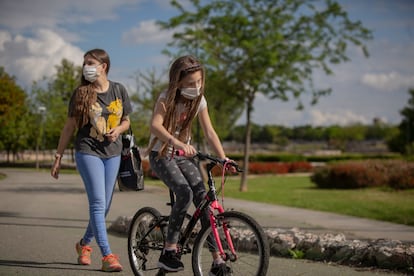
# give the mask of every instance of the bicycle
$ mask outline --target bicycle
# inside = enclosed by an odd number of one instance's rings
[[[178,242],[178,253],[180,257],[185,254],[192,253],[191,263],[194,275],[208,275],[212,263],[211,248],[217,249],[227,266],[231,268],[233,275],[266,275],[269,262],[269,246],[266,235],[261,227],[253,218],[246,214],[231,210],[226,212],[219,202],[218,195],[222,189],[216,191],[215,182],[211,170],[218,164],[222,169],[222,186],[224,185],[226,168],[233,166],[238,173],[242,171],[235,161],[225,160],[199,152],[194,156],[201,161],[208,161],[206,166],[208,190],[203,200],[196,208],[192,215],[188,214],[183,225],[183,229]],[[159,211],[152,207],[143,207],[136,212],[131,222],[128,234],[128,253],[130,265],[135,275],[141,275],[145,272],[157,272],[157,275],[164,275],[169,272],[157,267],[157,262],[164,245],[169,216],[161,215]],[[210,225],[200,228],[200,214],[207,208],[209,208]],[[174,194],[170,190],[170,203],[166,204],[173,206],[174,202]]]

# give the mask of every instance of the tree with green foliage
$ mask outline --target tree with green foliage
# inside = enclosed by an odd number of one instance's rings
[[[243,105],[239,98],[230,96],[228,92],[232,90],[231,83],[228,82],[224,74],[218,70],[207,70],[206,75],[206,96],[208,100],[208,105],[210,118],[219,137],[226,137],[234,126],[236,122],[243,112]]]
[[[135,81],[136,87],[130,95],[130,99],[133,106],[133,111],[130,115],[131,127],[135,136],[137,145],[145,145],[148,143],[150,130],[149,125],[153,109],[158,96],[168,85],[167,81],[163,80],[163,74],[158,76],[155,70],[151,70],[144,72],[138,71],[133,77]]]
[[[354,124],[346,126],[341,126],[335,125],[327,128],[327,134],[330,146],[341,150],[346,151],[348,145],[353,142],[361,141],[365,139],[366,127],[360,124]]]
[[[320,97],[330,93],[330,88],[319,89],[314,86],[313,79],[315,70],[321,70],[327,74],[332,74],[331,65],[349,61],[346,54],[349,44],[359,46],[367,57],[369,53],[362,42],[372,38],[371,31],[365,28],[360,21],[350,21],[347,12],[334,0],[316,1],[292,0],[288,1],[276,0],[213,0],[209,1],[189,0],[192,6],[180,4],[180,1],[174,0],[170,2],[181,13],[166,22],[159,22],[162,27],[175,30],[174,39],[170,45],[181,52],[187,52],[192,49],[197,49],[197,54],[212,70],[219,71],[222,77],[227,79],[229,89],[222,101],[235,97],[244,102],[246,114],[246,126],[244,156],[245,170],[242,175],[240,190],[247,191],[247,180],[250,146],[251,116],[256,95],[261,92],[270,99],[288,100],[292,97],[298,101],[298,107],[302,107],[301,98],[302,94],[310,94],[312,104],[316,103]]]
[[[46,149],[54,149],[57,145],[59,140],[60,134],[66,120],[69,102],[72,94],[78,85],[79,85],[82,72],[81,66],[77,66],[72,62],[62,58],[61,64],[55,66],[56,74],[48,78],[44,77],[43,80],[33,83],[31,91],[31,109],[33,114],[39,118],[36,120],[38,128],[42,128],[44,138],[44,142],[42,142]]]
[[[398,127],[399,131],[388,141],[388,147],[393,151],[408,155],[414,155],[414,89],[410,89],[408,92],[410,96],[407,104],[400,112],[403,118],[401,122]]]
[[[10,153],[12,153],[14,158],[18,151],[25,148],[29,141],[30,131],[28,121],[28,111],[26,103],[27,99],[27,96],[24,90],[16,84],[15,78],[11,76],[6,72],[5,72],[3,67],[0,67],[0,149],[6,150],[7,154],[7,162],[10,162]]]

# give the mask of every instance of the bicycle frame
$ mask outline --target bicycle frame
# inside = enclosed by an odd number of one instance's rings
[[[198,205],[185,229],[183,234],[178,243],[183,249],[189,240],[191,234],[196,224],[200,219],[201,214],[205,211],[206,208],[209,208],[209,217],[213,235],[220,255],[224,260],[231,259],[229,260],[234,261],[238,258],[234,248],[231,237],[226,225],[223,225],[223,229],[226,237],[227,242],[233,256],[228,256],[224,251],[219,235],[217,227],[216,217],[214,215],[214,209],[219,214],[223,213],[224,209],[217,199],[217,197],[214,178],[213,177],[211,171],[216,165],[217,160],[211,160],[207,165],[207,169],[208,183],[209,189],[207,193],[199,205]]]

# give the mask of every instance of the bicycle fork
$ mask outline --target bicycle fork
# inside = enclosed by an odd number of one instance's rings
[[[226,222],[222,223],[222,226],[226,241],[231,252],[231,255],[225,253],[221,241],[219,234],[218,227],[218,223],[217,219],[214,215],[214,211],[212,210],[217,210],[219,216],[225,211],[216,199],[215,201],[211,202],[210,206],[209,215],[212,231],[220,255],[223,259],[225,261],[229,260],[233,262],[237,260],[237,255],[235,251],[233,243],[228,226]]]

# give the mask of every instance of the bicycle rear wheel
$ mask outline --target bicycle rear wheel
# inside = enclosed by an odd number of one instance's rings
[[[217,222],[217,228],[224,251],[228,257],[232,255],[224,234],[223,226],[228,228],[237,256],[235,260],[228,259],[225,264],[231,268],[233,275],[241,276],[246,275],[255,275],[262,276],[266,275],[269,262],[269,247],[267,239],[261,227],[254,219],[247,215],[239,212],[229,211],[216,216]],[[194,275],[208,275],[212,264],[212,256],[209,248],[212,247],[209,237],[212,231],[211,227],[206,227],[201,230],[195,241],[192,258],[192,264]]]
[[[150,207],[145,207],[138,210],[131,222],[128,234],[128,255],[131,268],[135,275],[143,275],[143,272],[153,271],[155,274],[158,270],[157,265],[159,256],[164,245],[164,227],[163,222],[160,222],[161,216],[160,212],[154,208]],[[150,232],[150,230],[155,224],[161,224],[154,227]]]

